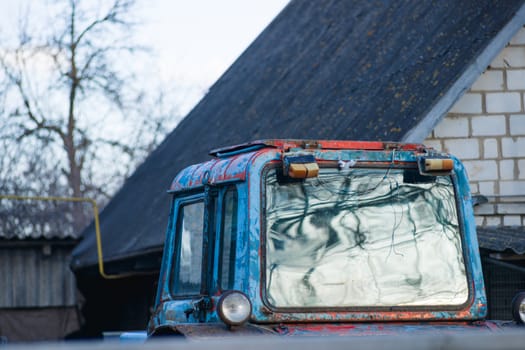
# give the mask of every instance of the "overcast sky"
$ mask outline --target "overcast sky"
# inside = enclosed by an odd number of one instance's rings
[[[185,95],[180,111],[186,114],[202,95],[221,75],[286,5],[289,0],[143,0],[139,0],[140,10],[139,18],[144,22],[139,28],[138,39],[153,49],[152,59],[157,68],[158,78],[168,85],[172,85],[181,91],[185,91]],[[3,23],[0,30],[16,25],[15,19],[22,4],[27,3],[31,5],[32,11],[37,10],[46,0],[0,0],[0,19]]]
[[[184,105],[182,109],[187,109],[196,102],[204,90],[211,86],[285,6],[289,0],[200,0],[184,1],[154,0],[147,2],[148,6],[145,15],[145,24],[143,32],[147,43],[151,44],[157,51],[159,56],[159,67],[163,80],[172,81],[183,90],[187,91],[189,103]]]

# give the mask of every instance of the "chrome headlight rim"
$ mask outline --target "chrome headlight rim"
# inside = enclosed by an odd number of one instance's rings
[[[512,304],[512,315],[515,322],[522,325],[525,324],[525,292],[520,292],[515,295],[515,296],[512,301],[511,306]]]
[[[217,312],[219,317],[226,325],[231,326],[240,326],[246,323],[250,319],[252,311],[252,304],[250,300],[246,294],[240,291],[236,290],[228,290],[221,295],[218,301],[217,306]],[[239,305],[247,309],[244,316],[240,318],[232,318],[228,310],[237,301],[245,304]]]

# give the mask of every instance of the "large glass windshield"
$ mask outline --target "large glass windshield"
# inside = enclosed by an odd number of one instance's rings
[[[266,294],[268,302],[275,307],[346,307],[460,305],[468,300],[468,286],[463,256],[452,178],[447,176],[431,177],[420,176],[416,169],[372,169],[356,168],[348,170],[321,168],[318,178],[295,180],[283,177],[279,169],[270,169],[265,177],[266,191]]]

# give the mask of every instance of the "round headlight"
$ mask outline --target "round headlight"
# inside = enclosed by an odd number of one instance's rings
[[[517,323],[521,324],[525,323],[525,292],[520,292],[513,298],[512,303],[512,312],[513,318]]]
[[[232,290],[224,293],[220,298],[217,305],[217,311],[219,316],[223,322],[230,326],[236,326],[244,324],[250,317],[252,309],[251,303],[248,297],[243,292]]]

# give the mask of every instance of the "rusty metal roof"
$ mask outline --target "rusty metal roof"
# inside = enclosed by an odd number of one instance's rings
[[[247,175],[246,173],[249,164],[262,149],[277,149],[281,152],[283,151],[312,149],[317,150],[334,150],[339,149],[352,150],[389,150],[394,149],[402,151],[413,151],[426,152],[427,148],[423,145],[419,144],[399,143],[391,143],[371,141],[325,140],[268,139],[255,141],[214,150],[210,152],[215,158],[206,162],[192,165],[183,169],[177,174],[170,187],[170,192],[175,191],[186,190],[201,186],[206,183],[215,185],[228,182],[239,181],[244,181]]]
[[[190,166],[180,171],[173,181],[170,187],[170,191],[177,191],[194,187],[200,186],[206,183],[215,184],[219,184],[223,182],[242,181],[246,180],[246,173],[248,164],[253,157],[253,153],[242,153],[235,156],[226,158],[216,158],[206,162]]]
[[[286,151],[293,148],[316,149],[345,149],[368,150],[385,150],[394,148],[398,149],[413,150],[426,148],[421,144],[416,144],[392,142],[368,141],[336,140],[322,140],[276,139],[266,139],[264,140],[257,140],[235,145],[218,148],[210,151],[209,154],[216,157],[227,155],[234,153],[248,151],[264,147],[274,147]]]
[[[325,0],[321,1],[293,1],[286,7],[212,87],[201,101],[127,181],[106,207],[101,215],[104,255],[107,263],[162,249],[170,199],[165,193],[176,173],[189,165],[207,160],[209,149],[266,138],[382,140],[421,142],[439,120],[525,22],[524,0],[362,1]],[[73,266],[79,268],[96,264],[94,229],[90,227],[83,233],[84,239],[75,250]]]

